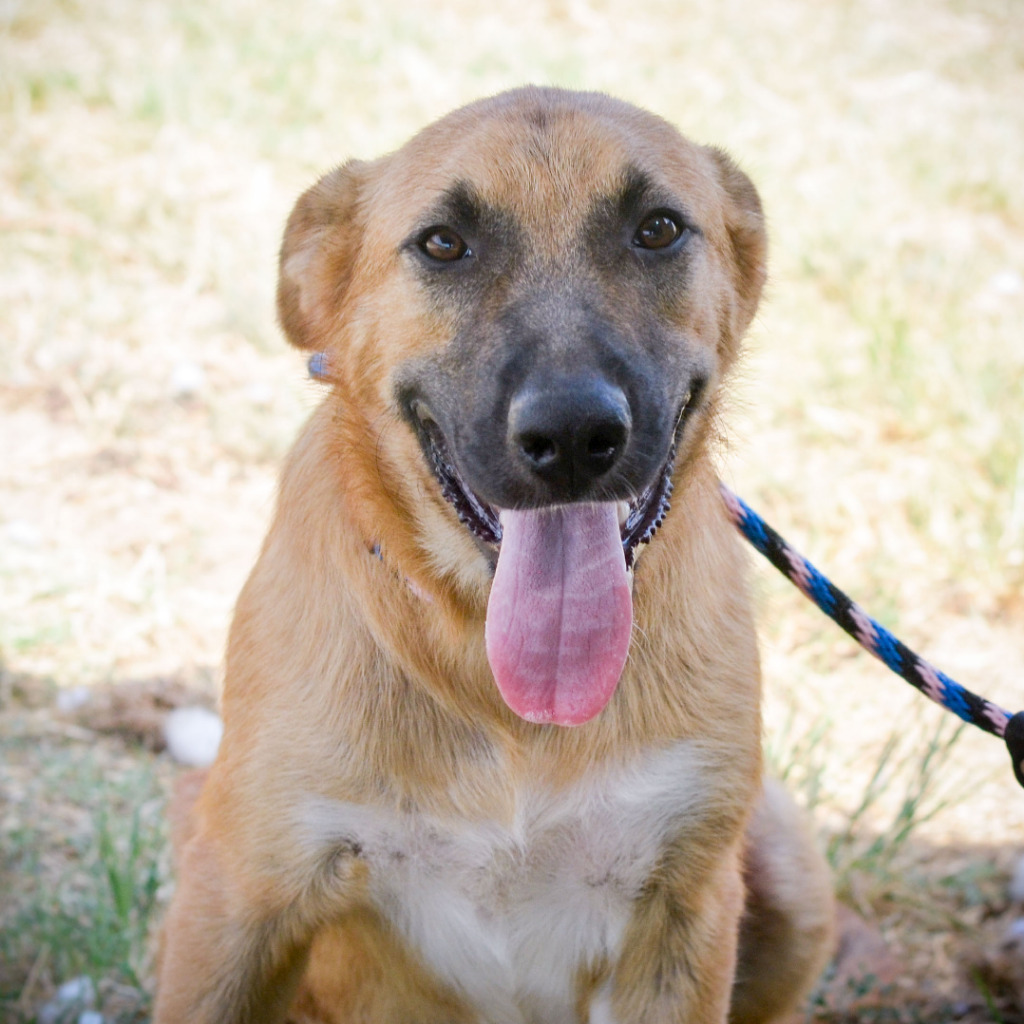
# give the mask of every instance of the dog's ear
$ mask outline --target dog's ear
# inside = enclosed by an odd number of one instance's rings
[[[335,327],[337,314],[349,283],[360,246],[361,230],[359,219],[360,196],[367,164],[351,161],[327,174],[301,196],[289,216],[280,253],[277,304],[279,321],[290,342],[299,348],[317,350],[326,348]]]
[[[711,147],[710,152],[717,165],[720,181],[728,197],[725,220],[735,268],[734,283],[738,300],[738,307],[734,330],[737,339],[746,330],[754,316],[766,278],[767,238],[764,216],[759,196],[753,183],[724,151]]]

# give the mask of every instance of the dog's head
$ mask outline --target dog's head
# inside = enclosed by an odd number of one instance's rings
[[[488,591],[487,654],[508,705],[529,720],[576,724],[597,715],[615,688],[629,644],[633,563],[667,511],[673,475],[703,454],[717,390],[757,305],[764,278],[765,237],[758,195],[749,181],[721,152],[690,143],[661,119],[606,96],[529,88],[472,104],[432,125],[395,153],[371,163],[349,163],[326,176],[300,199],[285,231],[278,298],[281,323],[293,344],[324,353],[336,396],[366,438],[340,456],[359,462],[387,503],[376,510],[385,550],[405,551],[404,574],[457,579],[464,590]]]

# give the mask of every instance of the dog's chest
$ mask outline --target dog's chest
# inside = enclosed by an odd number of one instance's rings
[[[569,789],[556,792],[533,786],[519,792],[517,817],[511,825],[388,812],[370,806],[319,801],[305,824],[315,823],[319,842],[354,844],[370,868],[370,891],[379,909],[434,971],[478,1008],[487,1022],[516,1024],[542,1020],[550,1024],[575,1021],[580,972],[606,961],[614,965],[634,902],[668,838],[685,829],[687,819],[700,813],[706,794],[701,754],[695,743],[682,742],[611,769],[607,767]]]

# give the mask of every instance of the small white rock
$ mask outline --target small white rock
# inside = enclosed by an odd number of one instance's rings
[[[85,1010],[95,1004],[96,990],[92,979],[86,975],[71,979],[59,986],[53,998],[48,1001],[39,1008],[35,1018],[38,1024],[56,1024],[68,1020],[69,1013],[78,1010]],[[101,1024],[102,1017],[99,1022],[94,1020],[91,1024]],[[86,1014],[79,1014],[79,1019]]]
[[[77,1024],[105,1024],[105,1019],[103,1015],[97,1011],[89,1010],[80,1014],[77,1019]]]
[[[88,1008],[94,1004],[96,996],[95,987],[92,980],[89,976],[80,976],[64,983],[57,988],[55,1000],[65,1004],[77,1004]]]
[[[1024,277],[1013,269],[1007,269],[994,274],[989,281],[989,287],[991,291],[999,295],[1010,296],[1020,294],[1024,289]]]
[[[44,535],[42,531],[37,525],[25,520],[18,519],[6,523],[5,532],[8,540],[16,546],[31,549],[38,549],[43,545]]]
[[[173,367],[169,383],[169,389],[172,396],[177,399],[187,399],[196,397],[205,389],[206,377],[204,368],[195,362],[182,360]]]
[[[259,407],[264,408],[271,406],[275,396],[275,390],[269,382],[263,381],[252,381],[245,390],[245,395],[248,401],[252,404]]]
[[[73,712],[88,704],[92,696],[90,688],[84,686],[75,686],[58,690],[55,700],[58,711],[65,713]]]
[[[201,706],[179,707],[170,712],[164,722],[164,735],[168,752],[179,763],[196,767],[204,767],[212,763],[217,753],[223,730],[222,722],[218,715]]]
[[[1024,903],[1024,857],[1020,857],[1017,861],[1014,870],[1009,886],[1009,897],[1015,902],[1020,903]]]

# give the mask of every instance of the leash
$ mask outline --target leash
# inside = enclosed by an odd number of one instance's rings
[[[720,483],[720,488],[730,519],[752,546],[823,612],[864,648],[927,697],[965,721],[1005,741],[1018,783],[1024,788],[1024,712],[1012,714],[968,690],[923,659],[870,616],[790,545],[741,499]]]

